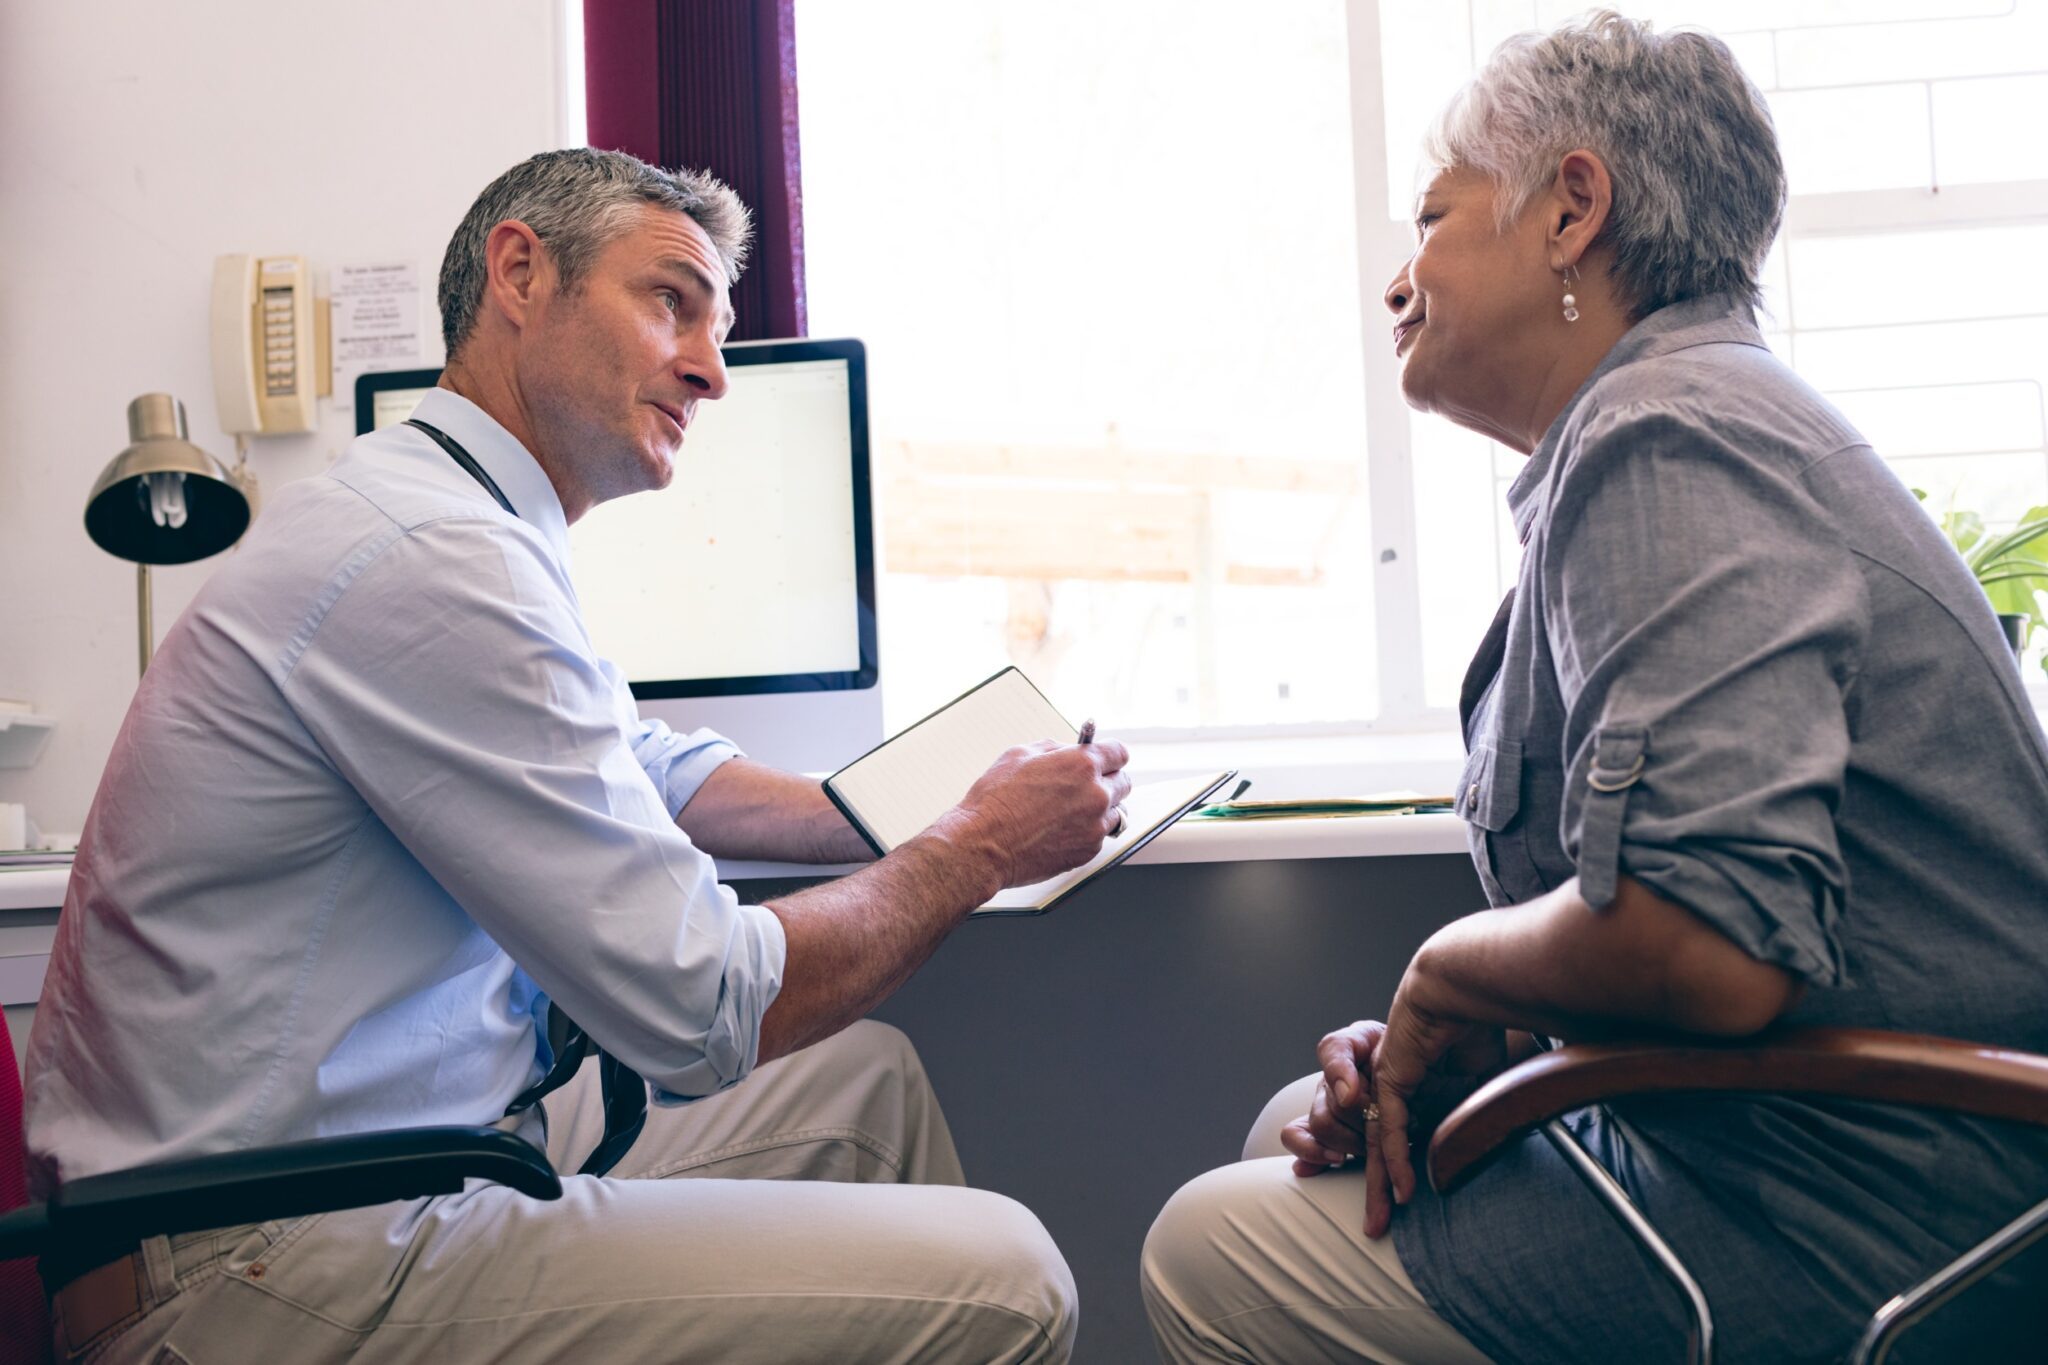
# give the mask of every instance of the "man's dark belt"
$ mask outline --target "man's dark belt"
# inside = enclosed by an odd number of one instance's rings
[[[512,1100],[505,1113],[508,1117],[529,1108],[574,1077],[585,1058],[593,1052],[598,1056],[603,1097],[604,1137],[577,1170],[579,1174],[604,1176],[622,1157],[643,1128],[646,1117],[646,1084],[642,1077],[596,1045],[568,1015],[550,1001],[548,1032],[554,1061],[545,1075]]]

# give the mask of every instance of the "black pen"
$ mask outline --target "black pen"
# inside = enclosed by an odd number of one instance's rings
[[[1096,722],[1091,718],[1083,722],[1077,735],[1076,744],[1083,746],[1091,745],[1095,736]],[[1121,836],[1126,829],[1127,817],[1120,805],[1116,811],[1118,818],[1116,826],[1107,837],[1114,838]]]

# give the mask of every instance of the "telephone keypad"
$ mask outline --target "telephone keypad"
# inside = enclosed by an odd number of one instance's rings
[[[292,336],[293,308],[292,290],[288,287],[263,289],[263,339],[265,390],[267,397],[290,396],[297,388],[296,359]]]

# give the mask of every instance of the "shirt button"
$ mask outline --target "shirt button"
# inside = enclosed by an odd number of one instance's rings
[[[1468,806],[1476,804],[1480,789],[1479,784],[1475,782],[1470,785],[1466,797]]]

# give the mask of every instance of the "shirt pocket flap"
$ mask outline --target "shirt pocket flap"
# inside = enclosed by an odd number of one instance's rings
[[[1490,832],[1501,832],[1513,821],[1519,809],[1522,750],[1519,741],[1495,738],[1483,741],[1471,752],[1462,774],[1453,807],[1455,813],[1470,823]]]

